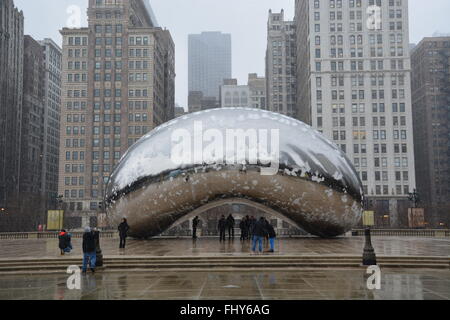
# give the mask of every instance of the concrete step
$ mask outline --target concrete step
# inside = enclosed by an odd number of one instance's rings
[[[233,269],[273,269],[318,268],[357,268],[361,266],[362,256],[286,256],[264,255],[262,256],[209,256],[194,257],[190,256],[176,257],[132,256],[128,257],[116,256],[104,257],[105,270],[132,269],[155,270],[174,270],[179,269],[208,270],[220,268]],[[75,257],[32,259],[28,258],[9,260],[0,260],[0,272],[21,272],[52,271],[65,272],[70,265],[81,265],[82,256]],[[450,269],[450,257],[426,257],[404,256],[382,256],[378,258],[379,266],[389,268],[429,268]]]

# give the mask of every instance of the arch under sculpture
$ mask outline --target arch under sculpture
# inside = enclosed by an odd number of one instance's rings
[[[276,113],[250,108],[225,108],[204,111],[180,117],[162,125],[143,137],[124,155],[112,174],[108,183],[105,200],[110,225],[118,224],[123,217],[127,218],[130,225],[130,235],[137,238],[149,238],[161,234],[182,218],[202,207],[220,200],[237,198],[259,204],[277,212],[309,233],[322,237],[336,237],[348,231],[357,224],[361,217],[363,194],[361,182],[352,164],[341,150],[318,132],[300,121]],[[243,135],[245,139],[240,145],[238,138]]]

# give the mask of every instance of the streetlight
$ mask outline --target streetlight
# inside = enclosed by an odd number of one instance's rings
[[[363,265],[366,266],[377,265],[377,260],[375,251],[372,245],[371,238],[371,231],[370,227],[375,225],[374,224],[374,212],[372,211],[365,211],[363,215],[363,224],[365,228],[365,243],[363,251]]]

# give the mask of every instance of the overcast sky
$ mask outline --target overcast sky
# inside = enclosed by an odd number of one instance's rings
[[[233,56],[233,77],[238,78],[240,84],[246,84],[248,73],[264,74],[264,63],[266,43],[266,30],[268,10],[278,11],[284,8],[287,18],[292,19],[294,15],[294,0],[150,0],[157,19],[160,25],[170,30],[176,46],[176,69],[177,73],[176,92],[176,101],[183,107],[187,108],[188,73],[187,44],[188,34],[206,31],[220,31],[232,34]],[[31,35],[38,40],[47,37],[53,38],[57,43],[62,43],[58,30],[65,26],[70,15],[65,11],[72,5],[80,6],[83,15],[82,26],[87,23],[85,14],[88,0],[15,0],[15,4],[24,11],[25,19],[25,33]],[[450,33],[450,0],[410,0],[410,42],[416,43],[426,36],[431,36],[434,32]]]

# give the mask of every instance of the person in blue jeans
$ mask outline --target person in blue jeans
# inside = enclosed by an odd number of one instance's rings
[[[91,268],[90,268],[93,273],[95,273],[96,261],[96,244],[94,232],[91,231],[90,227],[86,227],[85,229],[85,233],[83,235],[83,241],[82,245],[83,249],[83,266],[82,271],[84,274],[87,272],[88,262],[89,262]]]
[[[258,242],[259,248],[259,252],[262,253],[263,251],[263,240],[267,233],[265,218],[261,217],[260,220],[255,223],[253,230],[253,243],[252,250],[255,254],[256,252],[256,246]]]

